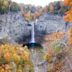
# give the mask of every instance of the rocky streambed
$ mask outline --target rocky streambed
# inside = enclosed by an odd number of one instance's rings
[[[31,50],[30,48],[31,55],[31,59],[33,63],[34,67],[34,72],[47,72],[47,62],[45,62],[43,56],[44,58],[44,52],[43,48],[32,48]]]

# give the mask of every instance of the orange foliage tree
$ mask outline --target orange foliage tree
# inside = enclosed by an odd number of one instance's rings
[[[65,14],[67,15],[64,16],[64,20],[67,22],[72,22],[72,0],[64,0],[64,5],[69,7],[69,9]]]
[[[67,33],[68,35],[68,44],[71,45],[72,45],[72,26],[71,29],[70,27]]]
[[[67,22],[72,22],[72,0],[64,0],[64,5],[69,7],[69,9],[65,14],[67,15],[64,16],[64,20]],[[70,27],[67,33],[68,35],[68,44],[71,45],[72,45],[72,26],[71,29]]]

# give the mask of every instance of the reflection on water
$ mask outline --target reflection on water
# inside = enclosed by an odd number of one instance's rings
[[[43,50],[44,52],[43,48],[37,47],[35,48],[30,48],[31,55],[31,59],[34,65],[34,72],[47,72],[46,69],[47,71],[46,67],[47,67],[45,63],[43,65],[44,59],[43,58],[44,54]]]

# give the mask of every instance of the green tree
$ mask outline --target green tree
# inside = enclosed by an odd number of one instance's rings
[[[55,1],[54,4],[54,14],[58,14],[59,11],[61,7],[59,1]]]
[[[59,13],[62,17],[67,10],[68,10],[68,6],[64,6],[60,8]]]
[[[15,2],[12,2],[10,7],[10,11],[13,12],[18,12],[20,9],[19,5]]]
[[[0,0],[0,14],[3,14],[8,12],[9,8],[9,1],[11,0]]]

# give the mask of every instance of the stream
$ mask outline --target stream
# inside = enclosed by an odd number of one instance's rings
[[[32,48],[31,50],[30,48],[31,55],[31,59],[33,63],[34,67],[34,72],[47,72],[47,63],[45,62],[43,58],[44,54],[43,49],[39,48]]]

